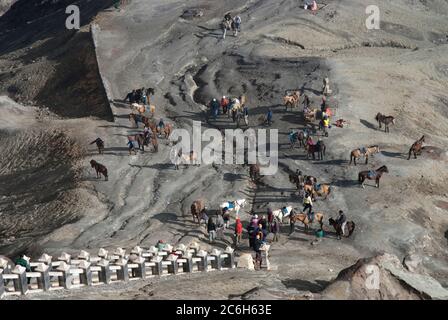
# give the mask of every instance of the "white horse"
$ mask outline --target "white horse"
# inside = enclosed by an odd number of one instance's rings
[[[234,211],[236,212],[236,216],[239,216],[239,213],[240,209],[245,207],[246,203],[246,199],[240,199],[238,200],[232,201],[228,201],[221,204],[220,207],[222,209],[227,207],[229,211]]]
[[[283,219],[287,217],[291,214],[292,210],[292,207],[290,206],[286,207],[285,206],[285,210],[281,209],[275,210],[273,212],[274,217],[278,219],[281,222],[283,222]]]

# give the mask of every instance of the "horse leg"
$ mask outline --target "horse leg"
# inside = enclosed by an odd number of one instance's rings
[[[377,178],[376,181],[376,187],[379,188],[379,178]]]

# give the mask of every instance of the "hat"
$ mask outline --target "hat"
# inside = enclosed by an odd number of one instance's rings
[[[223,99],[227,98],[225,97],[227,96],[223,96]]]
[[[216,101],[215,97],[214,99],[213,97],[213,101]]]
[[[258,214],[257,216],[255,213],[254,218],[258,218]]]

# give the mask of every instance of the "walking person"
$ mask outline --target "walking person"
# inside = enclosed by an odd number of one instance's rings
[[[255,239],[253,248],[256,254],[255,261],[256,268],[257,270],[261,269],[262,264],[262,260],[261,247],[263,246],[263,242],[261,239],[261,238],[260,234],[257,234]]]
[[[291,212],[289,217],[290,225],[290,230],[289,234],[290,236],[293,232],[294,234],[295,228],[295,218],[293,212]]]
[[[227,114],[227,110],[229,103],[229,99],[224,96],[223,96],[220,103],[222,110],[222,112],[223,114]]]
[[[271,126],[272,122],[273,114],[273,112],[271,108],[269,108],[267,115],[267,122],[268,126]]]
[[[241,221],[238,217],[236,220],[235,229],[235,245],[239,245],[240,244],[242,240],[242,236],[243,228]]]
[[[245,105],[243,109],[244,122],[246,126],[249,126],[248,117],[249,119],[248,107]]]
[[[135,141],[130,138],[129,138],[127,143],[129,152],[129,154],[130,156],[133,151],[135,156],[137,154],[135,146]]]
[[[279,238],[280,226],[278,219],[276,219],[276,217],[271,225],[271,231],[274,235],[273,240],[273,242],[278,242]]]
[[[304,205],[303,212],[305,212],[308,208],[308,216],[311,216],[312,209],[313,205],[311,197],[312,196],[308,193],[306,193],[304,199],[303,203]]]
[[[229,26],[229,21],[225,19],[221,22],[221,28],[223,33],[222,38],[224,40],[225,40],[228,28],[229,29],[230,29]]]
[[[208,220],[207,229],[209,237],[209,241],[210,243],[214,243],[216,238],[216,225],[213,218],[211,216]]]
[[[241,25],[241,18],[238,14],[233,20],[234,35],[235,37],[237,36],[239,31],[240,31]]]
[[[347,221],[346,217],[342,210],[339,210],[338,217],[336,221],[341,227],[342,235],[345,236],[345,228]],[[341,238],[339,234],[338,239],[339,241]]]

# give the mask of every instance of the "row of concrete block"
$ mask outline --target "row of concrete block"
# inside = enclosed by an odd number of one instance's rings
[[[96,256],[92,256],[86,251],[81,251],[74,260],[68,253],[63,253],[54,261],[52,256],[44,254],[35,262],[30,263],[32,272],[27,272],[25,267],[18,265],[12,269],[7,260],[0,260],[0,297],[7,295],[23,295],[38,292],[62,289],[72,289],[87,286],[93,286],[123,281],[127,281],[171,274],[176,274],[228,269],[235,268],[234,250],[228,246],[225,251],[214,249],[210,252],[201,250],[196,242],[188,247],[181,245],[175,248],[167,244],[161,251],[154,246],[148,249],[137,247],[132,249],[129,255],[121,247],[110,254],[106,249],[100,249]]]

